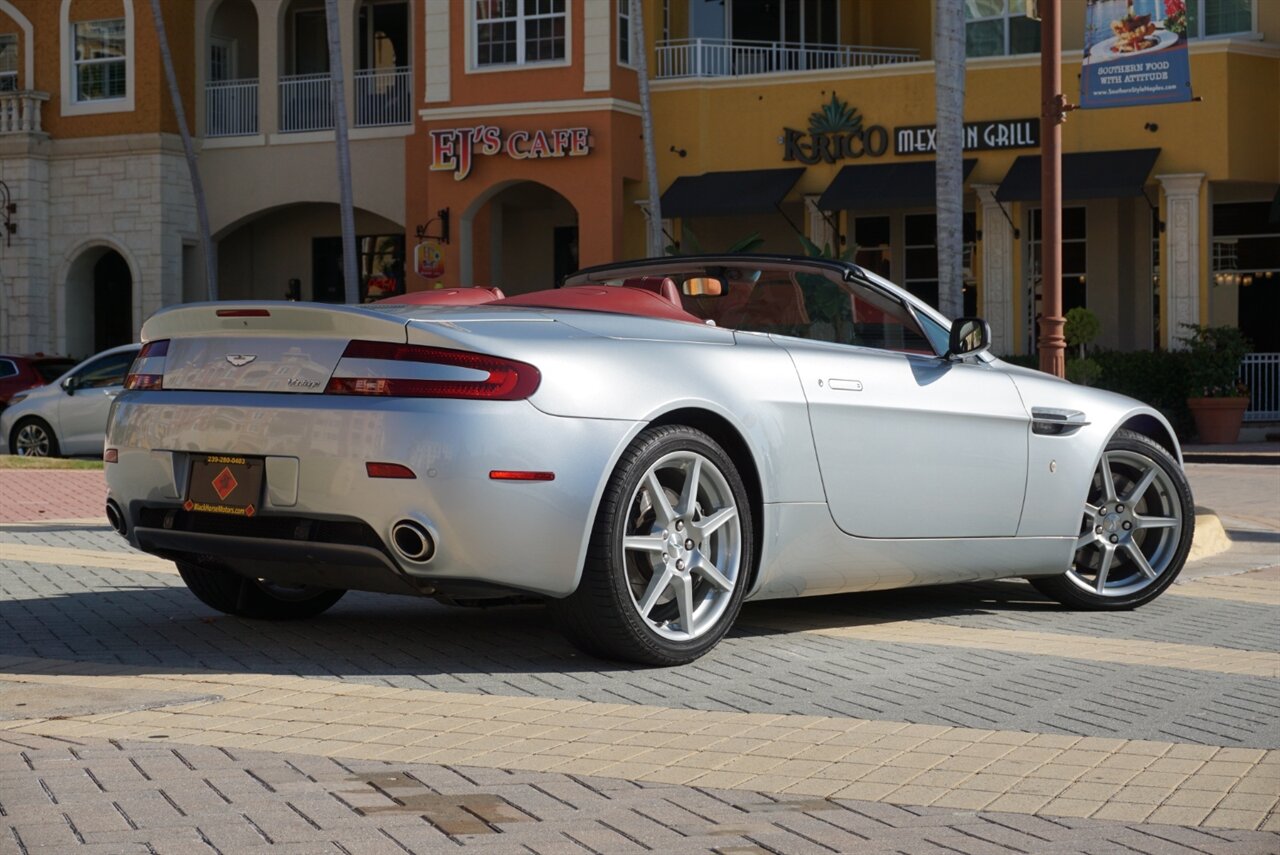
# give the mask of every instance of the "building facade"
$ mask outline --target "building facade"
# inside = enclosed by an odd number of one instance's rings
[[[580,266],[667,251],[645,245],[649,195],[644,168],[635,27],[627,0],[339,0],[345,109],[350,137],[362,297],[371,299],[407,290],[477,284],[516,293],[551,286]],[[663,224],[673,251],[722,251],[747,241],[764,251],[803,255],[807,241],[889,276],[928,300],[937,299],[933,147],[932,0],[644,0],[645,30]],[[8,187],[17,227],[0,255],[0,350],[53,350],[81,355],[131,336],[157,307],[206,295],[192,195],[160,62],[149,0],[0,0],[0,177]],[[1273,320],[1280,311],[1280,3],[1263,0],[1188,0],[1192,103],[1071,112],[1064,130],[1064,299],[1099,315],[1102,346],[1123,349],[1177,346],[1181,323],[1239,324],[1261,350],[1280,351]],[[196,143],[217,250],[220,298],[342,300],[334,122],[322,0],[163,0],[167,29]],[[1033,349],[1039,294],[1039,27],[1019,0],[965,0],[968,53],[965,186],[965,306],[991,320],[998,352],[1023,354]],[[1063,0],[1063,79],[1067,100],[1078,103],[1085,0]]]

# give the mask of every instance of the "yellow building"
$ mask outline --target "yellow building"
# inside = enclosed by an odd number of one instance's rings
[[[841,0],[837,2],[672,0],[651,5],[653,104],[664,215],[673,238],[689,235],[706,250],[720,250],[756,232],[765,251],[803,253],[799,231],[820,245],[856,246],[856,259],[928,298],[937,298],[931,131],[934,113],[934,66],[930,60],[934,3],[951,0]],[[1064,306],[1085,305],[1100,316],[1102,347],[1126,349],[1176,345],[1181,323],[1240,324],[1261,350],[1280,351],[1280,200],[1280,3],[1273,0],[1190,0],[1189,50],[1194,101],[1177,104],[1074,111],[1064,124]],[[991,321],[998,351],[1024,354],[1033,347],[1038,284],[1040,59],[1038,22],[1026,19],[1022,0],[964,0],[968,40],[966,95],[966,303]],[[1063,0],[1063,77],[1066,99],[1077,104],[1086,9],[1083,0]],[[811,120],[820,128],[846,129],[811,135]],[[634,254],[644,250],[638,226]]]

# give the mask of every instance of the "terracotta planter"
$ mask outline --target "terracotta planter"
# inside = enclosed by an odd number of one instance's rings
[[[1247,397],[1213,397],[1209,398],[1188,398],[1187,403],[1193,417],[1201,444],[1224,444],[1233,443],[1237,441],[1244,414],[1249,402]]]

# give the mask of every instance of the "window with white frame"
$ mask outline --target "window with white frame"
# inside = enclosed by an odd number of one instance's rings
[[[73,25],[73,67],[74,101],[81,102],[122,99],[127,95],[127,56],[126,23],[124,19],[77,22]]]
[[[0,34],[0,91],[14,91],[18,89],[19,38],[17,34]]]
[[[475,66],[483,67],[562,61],[566,56],[567,13],[565,0],[474,0],[474,18]]]
[[[1212,37],[1238,33],[1246,33],[1254,31],[1254,21],[1253,8],[1256,0],[1184,0],[1188,20],[1188,35],[1195,37]]]
[[[617,57],[620,64],[630,66],[633,62],[631,52],[632,35],[631,20],[631,0],[617,0],[618,7],[617,26]]]
[[[966,57],[977,57],[1012,55],[1038,52],[1040,48],[1040,21],[1026,17],[1027,0],[963,0],[966,25]]]

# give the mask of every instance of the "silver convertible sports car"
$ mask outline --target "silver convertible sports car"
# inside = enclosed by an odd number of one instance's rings
[[[110,521],[133,545],[174,561],[194,595],[218,610],[251,618],[297,618],[318,615],[350,589],[429,596],[463,604],[518,597],[543,599],[573,642],[597,655],[659,665],[687,662],[708,651],[731,627],[743,601],[1016,577],[1074,609],[1126,609],[1151,601],[1173,582],[1187,557],[1194,528],[1193,503],[1172,429],[1159,413],[1139,402],[1005,364],[988,353],[989,328],[973,317],[951,323],[902,289],[854,265],[803,258],[734,255],[655,259],[582,270],[559,289],[507,297],[491,287],[431,291],[360,307],[291,303],[208,303],[166,308],[144,324],[144,347],[113,407],[105,455]]]

